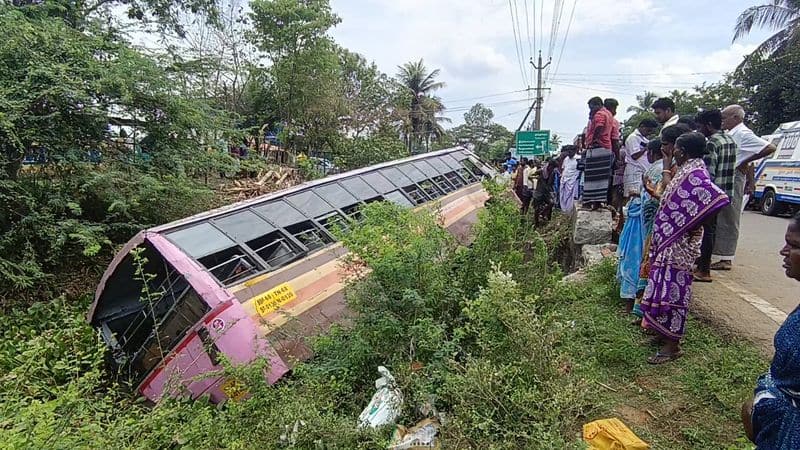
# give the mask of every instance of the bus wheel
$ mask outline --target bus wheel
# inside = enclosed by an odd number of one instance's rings
[[[766,190],[764,193],[764,197],[761,204],[761,213],[770,216],[775,216],[780,212],[781,206],[779,202],[777,201],[775,193],[773,190]]]

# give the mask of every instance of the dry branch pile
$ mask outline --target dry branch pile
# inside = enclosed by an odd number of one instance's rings
[[[222,188],[223,193],[238,201],[249,199],[290,187],[300,183],[304,180],[297,169],[280,166],[276,166],[266,170],[261,171],[256,177],[236,180],[230,184]]]

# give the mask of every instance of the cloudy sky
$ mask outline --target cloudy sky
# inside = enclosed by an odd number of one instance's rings
[[[542,127],[569,138],[580,132],[586,121],[587,112],[586,101],[593,95],[616,98],[621,102],[620,115],[646,89],[660,93],[676,89],[688,89],[699,83],[717,81],[769,34],[759,31],[740,42],[731,45],[732,30],[739,13],[760,0],[727,0],[720,2],[677,0],[666,2],[654,0],[577,0],[571,25],[569,21],[575,0],[563,0],[561,22],[553,46],[551,67],[546,84],[551,90],[544,107]],[[454,125],[463,122],[463,112],[479,101],[494,109],[495,120],[514,130],[519,124],[528,108],[526,87],[536,85],[527,59],[541,47],[545,58],[550,53],[554,0],[451,0],[331,0],[333,8],[343,21],[331,32],[338,43],[375,61],[382,71],[394,76],[398,65],[423,58],[428,68],[441,70],[440,80],[448,85],[437,93],[444,101]],[[512,6],[519,21],[519,43],[522,57],[518,59],[511,10]]]

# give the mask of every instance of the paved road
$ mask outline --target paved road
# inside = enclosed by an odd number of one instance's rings
[[[720,326],[730,334],[747,338],[760,345],[765,354],[772,353],[772,337],[785,316],[793,311],[800,301],[800,283],[787,278],[782,267],[782,257],[777,253],[783,245],[785,232],[789,219],[784,217],[770,217],[748,211],[743,214],[738,249],[733,271],[727,272],[714,272],[715,281],[710,284],[696,283],[694,308],[696,314]]]

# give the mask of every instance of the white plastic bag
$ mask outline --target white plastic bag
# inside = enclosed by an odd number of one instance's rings
[[[397,386],[394,378],[388,370],[384,366],[379,366],[378,371],[381,377],[375,381],[376,392],[367,406],[361,413],[359,417],[359,428],[363,428],[370,427],[374,428],[386,425],[394,424],[401,412],[403,400],[401,392]]]

